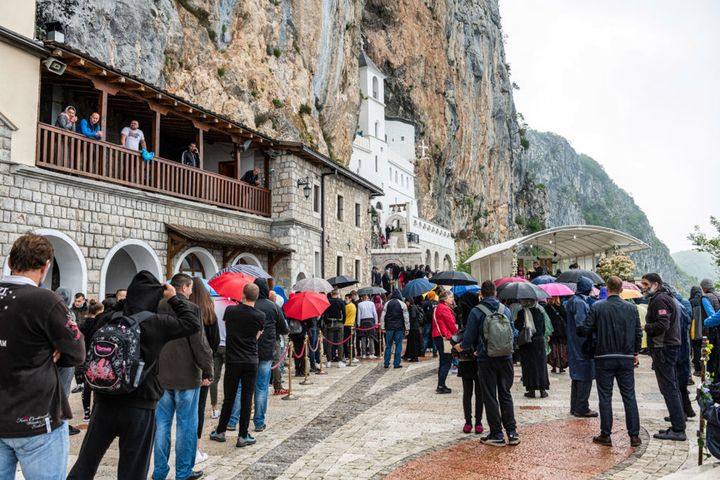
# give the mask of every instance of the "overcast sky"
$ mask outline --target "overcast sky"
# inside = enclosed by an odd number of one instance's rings
[[[521,88],[515,92],[515,105],[532,128],[563,135],[579,153],[585,153],[600,162],[618,185],[630,193],[645,212],[659,237],[673,251],[691,248],[686,236],[697,223],[710,234],[709,215],[720,216],[720,18],[720,0],[594,0],[499,0],[503,29],[506,35],[506,60],[511,66],[511,77]]]

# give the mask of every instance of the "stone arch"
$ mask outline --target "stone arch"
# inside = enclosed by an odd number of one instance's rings
[[[453,265],[452,260],[449,254],[446,254],[443,259],[443,270],[446,271],[452,271],[453,269]]]
[[[434,269],[435,271],[439,271],[440,267],[440,261],[439,252],[435,251],[434,256]]]
[[[431,263],[432,258],[430,249],[426,249],[425,256],[425,265],[430,266],[432,262]]]
[[[394,264],[400,267],[404,267],[405,266],[403,261],[398,258],[392,258],[390,259],[383,260],[381,269],[380,270],[384,271],[386,269],[391,265]]]
[[[205,278],[210,278],[219,271],[218,265],[212,253],[203,247],[194,246],[189,248],[179,255],[178,255],[172,272],[177,273],[180,271],[182,263],[189,255],[195,255],[200,262],[203,269]]]
[[[303,272],[299,272],[301,273],[298,273],[295,279],[294,285],[298,283],[300,281],[307,278],[306,274]]]
[[[134,275],[141,270],[146,270],[155,275],[158,280],[163,281],[162,267],[155,251],[144,241],[136,239],[128,239],[116,244],[107,254],[100,271],[100,286],[99,297],[103,300],[107,294],[113,294],[118,288],[127,288]]]
[[[74,293],[82,292],[87,296],[87,264],[84,255],[74,240],[64,233],[53,229],[35,229],[33,233],[44,237],[53,245],[54,257],[43,284],[49,288],[54,289],[61,287],[69,288]],[[7,257],[3,270],[4,274],[11,274]],[[53,285],[53,272],[56,277],[57,285]]]
[[[407,231],[407,218],[404,216],[396,213],[389,216],[386,220],[385,224],[392,227],[395,221],[397,221],[399,226],[403,231]]]
[[[231,263],[231,265],[236,265],[242,263],[257,266],[262,268],[262,264],[259,258],[255,255],[251,253],[247,252],[243,252],[236,257]]]

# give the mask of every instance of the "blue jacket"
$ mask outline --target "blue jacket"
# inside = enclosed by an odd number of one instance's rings
[[[594,361],[586,357],[582,354],[581,346],[585,339],[579,336],[577,332],[578,328],[583,326],[590,308],[584,295],[579,294],[575,294],[567,300],[565,304],[566,316],[566,329],[567,337],[568,357],[570,368],[570,376],[572,380],[585,381],[592,381],[595,377]]]
[[[461,345],[462,350],[467,350],[472,349],[475,353],[478,362],[483,362],[489,360],[486,352],[483,334],[485,315],[479,308],[473,308],[468,316],[468,320]],[[493,312],[497,311],[500,306],[498,299],[494,297],[488,297],[482,299],[480,303]],[[516,337],[518,333],[514,326],[510,316],[510,310],[505,306],[504,313],[513,329],[513,335]],[[512,359],[512,355],[505,357],[508,359]]]
[[[100,122],[94,125],[90,124],[87,119],[82,119],[80,122],[80,131],[83,135],[92,139],[97,139],[101,138],[96,134],[101,130]]]

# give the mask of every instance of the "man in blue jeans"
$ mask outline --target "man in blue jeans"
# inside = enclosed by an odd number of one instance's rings
[[[394,290],[389,301],[385,304],[381,318],[381,329],[385,331],[386,339],[386,346],[384,356],[384,368],[389,368],[390,358],[394,347],[395,353],[393,367],[397,369],[402,368],[401,361],[402,342],[403,338],[409,331],[409,313],[406,305],[403,300],[399,290]]]
[[[85,344],[74,318],[59,296],[50,290],[38,288],[51,264],[54,254],[53,246],[45,237],[25,233],[14,242],[8,258],[11,274],[0,279],[0,387],[0,479],[15,478],[18,461],[25,479],[65,480],[69,445],[67,420],[72,417],[67,397],[63,392],[58,373],[58,367],[74,367],[83,363],[85,356]]]
[[[265,314],[263,333],[258,341],[258,368],[255,387],[253,421],[256,433],[266,429],[265,417],[267,410],[269,384],[272,371],[271,369],[274,356],[275,344],[278,335],[285,335],[289,332],[285,315],[279,306],[268,298],[269,292],[269,287],[266,279],[256,279],[254,283],[259,287],[259,296],[255,303],[255,308]],[[228,430],[234,430],[239,420],[242,385],[238,384],[237,393],[228,424]]]
[[[213,353],[204,335],[204,329],[197,332],[189,337],[170,341],[162,350],[159,359],[159,383],[164,390],[156,411],[156,433],[154,443],[154,463],[153,480],[164,480],[169,472],[168,458],[170,454],[173,417],[176,417],[175,460],[176,479],[183,480],[202,477],[203,471],[194,471],[197,449],[198,405],[201,386],[209,386],[213,377]],[[176,289],[178,297],[199,317],[199,308],[188,300],[192,292],[193,282],[191,277],[179,272],[171,280],[171,285]],[[158,313],[162,314],[175,315],[173,310],[164,299],[158,307]]]
[[[577,333],[595,340],[595,353],[596,383],[599,399],[599,409],[601,424],[601,434],[592,438],[593,442],[607,446],[612,446],[611,436],[613,421],[612,404],[613,384],[616,379],[625,410],[627,432],[630,437],[631,446],[638,447],[642,443],[639,436],[640,422],[635,393],[634,371],[642,341],[642,332],[638,311],[634,305],[621,299],[622,279],[616,276],[608,278],[606,285],[608,293],[607,300],[593,304],[583,324]]]

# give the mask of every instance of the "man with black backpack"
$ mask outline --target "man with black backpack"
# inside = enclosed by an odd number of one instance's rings
[[[86,383],[96,392],[96,402],[78,458],[67,479],[83,480],[93,478],[105,453],[115,438],[119,438],[119,456],[117,478],[123,480],[147,479],[155,429],[155,409],[163,391],[159,383],[157,362],[162,349],[169,341],[193,335],[201,329],[200,320],[187,303],[177,297],[175,289],[170,284],[162,285],[150,272],[141,271],[133,278],[120,311],[110,311],[99,318],[97,323],[102,325],[88,342],[88,360],[85,367]],[[131,348],[118,350],[109,363],[97,362],[98,354],[108,349],[127,345]],[[167,300],[175,315],[157,314],[157,308],[162,297]],[[109,382],[118,363],[128,368],[129,376],[116,376],[115,382]],[[117,345],[109,346],[114,340]]]
[[[473,349],[477,358],[482,396],[490,431],[481,441],[486,444],[499,447],[519,445],[520,441],[516,428],[511,390],[514,379],[514,370],[512,358],[514,347],[514,338],[517,334],[510,317],[510,311],[495,298],[496,290],[493,281],[484,281],[480,288],[481,301],[470,313],[462,342],[455,345],[457,351]],[[507,434],[507,443],[503,432],[503,426]]]

